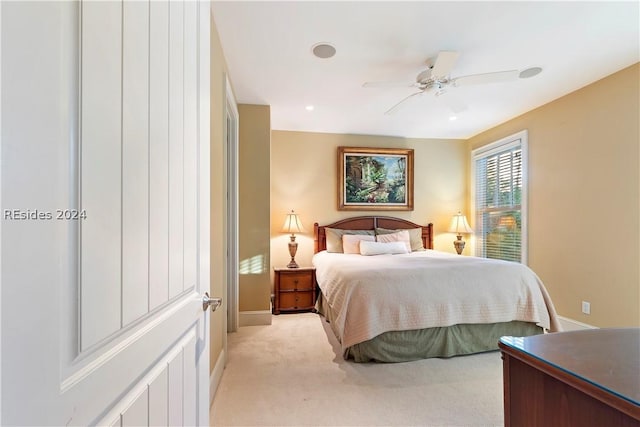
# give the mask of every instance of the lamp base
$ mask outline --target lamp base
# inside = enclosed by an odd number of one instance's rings
[[[454,246],[458,255],[461,255],[464,249],[465,245],[465,241],[462,240],[462,236],[458,234],[457,239],[457,240],[453,242],[454,244]]]
[[[288,244],[289,251],[291,258],[291,260],[287,266],[287,268],[299,268],[299,266],[296,262],[294,258],[297,251],[297,248],[298,244],[295,240],[295,235],[291,234],[293,235],[290,236],[291,240]]]

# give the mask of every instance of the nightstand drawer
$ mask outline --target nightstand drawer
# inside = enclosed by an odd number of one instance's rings
[[[280,278],[279,289],[282,290],[309,290],[313,289],[314,284],[313,283],[312,276],[307,272],[296,272],[294,273],[288,272],[285,274],[281,274]]]
[[[280,310],[288,310],[307,309],[313,307],[314,303],[313,299],[313,292],[309,291],[303,292],[298,291],[294,292],[280,292]]]

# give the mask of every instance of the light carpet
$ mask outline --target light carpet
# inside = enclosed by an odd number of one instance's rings
[[[248,326],[228,335],[228,362],[210,411],[212,426],[487,426],[503,425],[502,364],[499,351],[445,359],[429,359],[405,363],[389,364],[372,363],[358,364],[343,360],[339,344],[323,317],[311,313],[273,315],[273,324],[268,326]]]

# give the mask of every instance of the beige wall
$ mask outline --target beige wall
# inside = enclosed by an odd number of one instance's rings
[[[226,215],[226,164],[225,160],[224,128],[225,80],[226,64],[214,20],[211,18],[211,296],[221,296],[226,302],[226,272],[225,263],[226,245],[224,240]],[[223,338],[225,333],[224,310],[219,310],[211,314],[210,343],[210,368],[212,370],[223,348]]]
[[[270,214],[269,210],[270,156],[271,133],[270,120],[270,107],[262,105],[242,105],[238,106],[239,116],[239,236],[239,311],[254,311],[269,310],[271,289],[270,280]]]
[[[529,264],[545,283],[560,315],[599,327],[640,326],[640,233],[639,96],[640,66],[636,64],[595,83],[469,139],[471,148],[476,148],[524,129],[528,130],[529,152]],[[582,300],[591,302],[591,316],[580,313]]]
[[[296,260],[300,266],[310,266],[313,253],[313,223],[317,222],[324,225],[345,217],[376,214],[397,216],[421,224],[434,223],[436,249],[455,253],[453,246],[454,235],[446,232],[451,216],[459,210],[467,210],[468,150],[466,142],[458,140],[410,139],[393,137],[281,131],[271,131],[271,266],[283,267],[290,259],[287,247],[288,235],[280,233],[286,213],[292,209],[299,213],[306,232],[296,238],[299,244]],[[414,211],[337,211],[337,146],[404,148],[414,149]]]

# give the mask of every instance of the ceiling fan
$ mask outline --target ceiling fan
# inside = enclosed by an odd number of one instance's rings
[[[512,81],[521,78],[533,77],[542,71],[538,66],[521,71],[515,70],[502,71],[456,77],[450,77],[450,73],[459,55],[459,52],[449,51],[441,51],[432,63],[423,71],[418,74],[415,82],[411,83],[375,82],[365,82],[362,87],[387,87],[391,86],[416,87],[418,91],[405,97],[385,112],[387,115],[395,113],[407,100],[430,91],[434,92],[435,96],[443,95],[449,88],[454,87]],[[451,104],[450,106],[456,113],[467,108],[458,102],[457,105]]]

